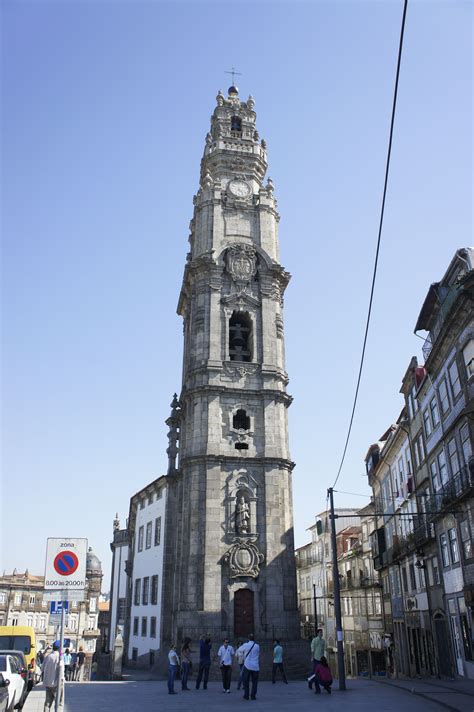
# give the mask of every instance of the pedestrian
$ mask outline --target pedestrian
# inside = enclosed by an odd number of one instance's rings
[[[77,673],[78,657],[77,653],[72,651],[71,656],[71,679],[72,681],[76,680]]]
[[[71,669],[72,657],[70,653],[69,648],[66,648],[63,659],[64,661],[64,666],[65,678],[68,682],[71,678]]]
[[[273,654],[272,675],[272,683],[275,684],[276,680],[276,674],[277,670],[280,670],[284,683],[288,684],[286,676],[283,665],[283,649],[279,641],[280,640],[275,639],[274,642]]]
[[[325,648],[326,644],[324,639],[322,636],[322,629],[318,629],[316,636],[312,639],[311,644],[312,665],[313,669],[313,674],[315,674],[315,667],[320,661],[325,652]],[[312,685],[315,679],[312,675],[308,680],[308,685],[309,689],[312,689]]]
[[[191,652],[190,645],[191,639],[188,637],[186,637],[183,642],[181,649],[181,688],[183,691],[187,691],[190,689],[187,685],[188,678],[191,665]]]
[[[63,680],[60,678],[61,672],[59,652],[59,645],[54,642],[52,652],[45,657],[42,670],[43,678],[43,683],[46,689],[46,694],[43,712],[49,712],[54,702],[59,688],[59,708],[63,710]]]
[[[201,680],[203,683],[203,689],[207,690],[208,679],[211,662],[211,658],[210,656],[212,645],[209,634],[206,636],[201,636],[200,643],[200,653],[199,668],[196,683],[196,690],[200,688]]]
[[[241,689],[243,682],[243,671],[244,667],[245,653],[240,649],[241,641],[238,641],[237,644],[236,656],[239,667],[239,678],[237,687],[237,691]]]
[[[91,669],[91,681],[97,681],[98,664],[97,660],[95,660],[92,662]]]
[[[244,663],[243,676],[244,694],[243,699],[249,700],[250,679],[252,684],[250,699],[255,700],[257,691],[259,674],[259,661],[260,647],[254,640],[253,634],[250,634],[247,642],[242,645],[237,652],[242,651],[244,654]]]
[[[331,686],[333,681],[331,671],[329,667],[328,662],[325,656],[321,656],[319,663],[315,666],[315,693],[320,695],[320,685],[324,688],[328,694],[331,694]]]
[[[81,645],[77,656],[77,681],[82,681],[83,673],[84,670],[85,654]]]
[[[180,662],[179,657],[176,651],[176,645],[172,644],[168,656],[169,663],[168,672],[168,694],[177,694],[174,690],[174,682]]]
[[[230,694],[230,688],[232,669],[232,661],[235,654],[234,648],[229,643],[228,639],[224,639],[223,643],[218,651],[218,655],[220,662],[223,686],[223,692]]]

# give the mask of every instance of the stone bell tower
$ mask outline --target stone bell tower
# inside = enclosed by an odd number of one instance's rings
[[[260,641],[279,636],[287,640],[299,638],[292,512],[292,463],[289,452],[287,411],[292,399],[285,390],[289,379],[285,370],[283,294],[291,276],[279,264],[278,215],[272,180],[263,183],[267,167],[266,145],[257,132],[253,97],[241,102],[236,87],[231,86],[227,98],[220,92],[206,139],[189,238],[190,245],[178,307],[184,323],[183,378],[181,396],[173,401],[170,419],[169,477],[163,591],[163,641],[180,640],[187,635],[195,639],[206,631],[217,639],[224,633],[235,639],[253,631]]]

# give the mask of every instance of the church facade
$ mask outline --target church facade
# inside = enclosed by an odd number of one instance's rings
[[[260,641],[278,637],[295,640],[299,637],[293,528],[292,487],[292,464],[288,442],[288,408],[292,400],[287,391],[288,378],[285,367],[283,296],[291,275],[280,265],[277,204],[271,179],[264,180],[267,169],[267,147],[257,132],[253,98],[243,101],[233,85],[226,96],[219,92],[201,163],[199,190],[194,197],[194,212],[190,225],[189,248],[178,306],[184,329],[183,380],[180,396],[173,401],[169,425],[166,522],[164,544],[161,641],[165,644],[207,632],[219,639],[223,634],[235,639],[253,632]]]

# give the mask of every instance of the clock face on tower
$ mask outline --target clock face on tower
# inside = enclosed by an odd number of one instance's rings
[[[236,197],[241,198],[245,198],[250,195],[251,189],[248,183],[242,179],[234,179],[229,182],[228,187],[230,193]]]

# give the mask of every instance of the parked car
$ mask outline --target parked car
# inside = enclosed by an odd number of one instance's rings
[[[20,674],[24,681],[24,686],[23,695],[18,708],[21,709],[23,706],[29,691],[29,687],[28,683],[30,676],[27,667],[27,661],[25,655],[22,651],[14,650],[0,650],[0,655],[9,655],[13,657],[17,660]]]
[[[19,707],[23,704],[25,697],[25,681],[21,676],[17,658],[10,654],[0,655],[0,672],[2,673],[5,680],[9,680],[8,691],[9,700],[7,708],[8,712],[13,712],[14,708]]]
[[[33,628],[29,626],[0,626],[0,649],[5,650],[14,651],[18,650],[23,652],[27,661],[28,677],[28,688],[30,691],[34,684],[34,676],[36,664],[36,641],[35,632]]]
[[[5,679],[2,673],[0,673],[0,712],[7,712],[8,708],[9,699],[8,688],[9,684],[9,680]]]

